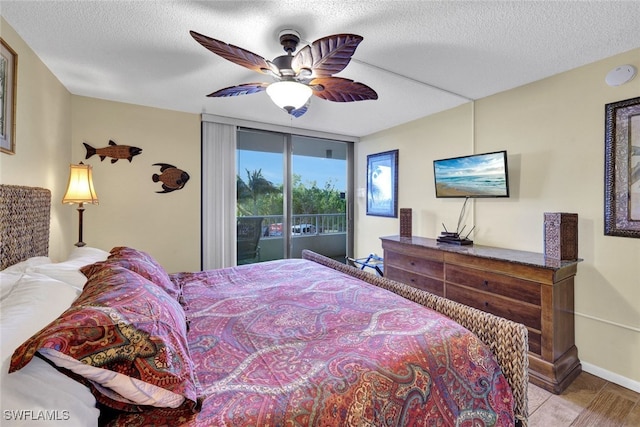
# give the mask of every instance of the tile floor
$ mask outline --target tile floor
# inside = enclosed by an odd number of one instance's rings
[[[560,395],[554,395],[532,384],[529,385],[529,427],[563,427],[567,426],[586,427],[640,427],[640,394],[583,371],[570,386]]]

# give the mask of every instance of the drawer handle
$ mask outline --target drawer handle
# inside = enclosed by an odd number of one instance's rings
[[[410,279],[411,282],[415,282],[415,279],[411,278],[413,279]]]
[[[484,305],[486,306],[484,307],[488,307],[489,306],[489,302],[485,301]]]
[[[484,286],[488,286],[489,283],[488,280],[484,280],[483,283]]]
[[[415,266],[415,262],[411,261],[410,264],[411,266]]]

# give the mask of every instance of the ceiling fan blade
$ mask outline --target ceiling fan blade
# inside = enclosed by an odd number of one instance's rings
[[[307,103],[301,107],[300,108],[289,111],[287,112],[291,115],[297,118],[298,118],[305,114],[309,108],[310,102],[311,101],[307,101]]]
[[[377,93],[372,89],[366,85],[352,80],[338,77],[321,77],[312,80],[309,84],[313,91],[314,95],[323,99],[336,102],[349,102],[367,100],[373,100],[378,99]]]
[[[216,54],[234,63],[245,67],[254,71],[266,74],[270,71],[280,73],[275,65],[260,56],[242,48],[205,36],[194,31],[190,31],[191,36],[204,47]]]
[[[296,53],[292,60],[292,69],[297,73],[301,70],[307,68],[313,70],[315,76],[330,76],[343,70],[349,63],[353,54],[363,37],[352,34],[337,34],[321,38],[306,46]]]
[[[248,83],[235,86],[224,88],[207,95],[209,97],[228,97],[235,96],[252,94],[261,92],[265,90],[268,85],[267,83]]]

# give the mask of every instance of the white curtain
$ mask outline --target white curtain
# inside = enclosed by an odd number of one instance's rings
[[[202,126],[202,260],[202,266],[204,270],[227,267],[236,265],[236,126],[232,125],[203,121]]]

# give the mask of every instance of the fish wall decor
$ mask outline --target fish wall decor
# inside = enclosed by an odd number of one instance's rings
[[[160,170],[161,174],[153,174],[152,177],[153,182],[162,182],[163,191],[157,191],[157,193],[168,193],[173,191],[182,189],[190,177],[188,173],[169,164],[163,163],[157,163],[152,166],[160,166]]]
[[[130,163],[134,156],[141,154],[142,148],[125,145],[118,145],[113,140],[109,140],[108,146],[101,148],[95,148],[85,142],[84,145],[86,149],[86,155],[85,159],[88,159],[94,155],[98,155],[102,162],[106,157],[110,157],[112,165],[120,159],[127,159]]]

